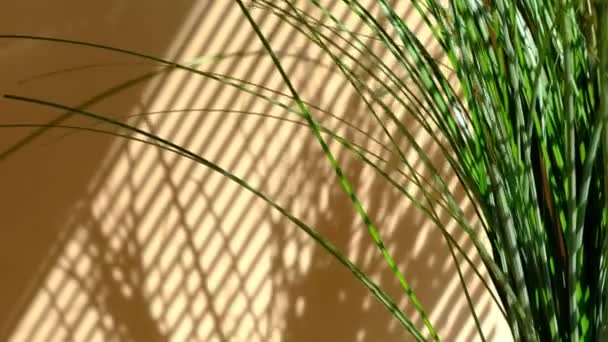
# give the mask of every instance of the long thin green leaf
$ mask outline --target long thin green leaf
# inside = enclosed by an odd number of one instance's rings
[[[401,311],[392,299],[376,284],[355,265],[349,260],[334,246],[320,235],[317,230],[300,220],[270,198],[266,195],[252,186],[242,179],[217,165],[211,161],[204,158],[191,151],[163,138],[137,128],[109,118],[86,111],[46,101],[14,95],[9,94],[5,94],[3,98],[19,101],[31,103],[55,108],[92,118],[141,135],[170,148],[170,150],[199,163],[220,174],[247,190],[267,203],[302,229],[332,255],[343,265],[349,269],[371,292],[400,322],[419,342],[424,340],[421,334],[415,326]]]
[[[247,8],[241,0],[236,0],[259,38],[267,50],[284,81],[294,97],[294,99],[301,111],[305,115],[313,134],[320,144],[324,152],[341,183],[345,191],[349,196],[356,210],[361,217],[369,232],[381,251],[389,266],[396,275],[399,281],[417,310],[421,315],[426,326],[434,339],[438,341],[439,337],[407,281],[388,252],[378,232],[358,198],[354,190],[347,179],[320,132],[319,126],[291,83],[290,79],[282,67],[278,58],[274,53],[272,48]]]

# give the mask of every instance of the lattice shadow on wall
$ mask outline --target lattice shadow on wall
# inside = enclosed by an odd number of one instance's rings
[[[201,166],[153,146],[124,140],[114,143],[87,194],[73,207],[73,214],[22,307],[11,334],[14,341],[121,341],[125,340],[156,341],[325,341],[396,341],[408,338],[395,321],[350,275],[305,236],[258,199]],[[224,85],[186,73],[170,72],[153,79],[133,113],[173,109],[189,111],[133,117],[136,125],[184,145],[243,177],[325,233],[332,241],[379,281],[411,315],[413,311],[374,247],[306,127],[266,117],[222,112],[224,108],[289,117],[286,113]],[[402,197],[347,152],[336,148],[347,174],[358,187],[402,268],[447,340],[470,340],[475,333],[450,256],[438,230],[431,227]],[[378,128],[370,122],[363,104],[334,69],[326,69],[318,50],[286,25],[277,23],[267,12],[255,12],[279,51],[294,53],[294,45],[302,53],[295,57],[284,54],[286,67],[307,100],[341,116],[370,134],[379,134]],[[253,52],[262,49],[236,7],[210,2],[195,8],[185,24],[173,57],[183,60],[213,51],[241,50],[245,41]],[[285,89],[267,57],[255,55],[200,67],[206,70],[238,76],[277,89]],[[478,281],[472,281],[470,289],[483,318],[494,310]],[[353,139],[362,139],[357,133],[320,113],[315,113]],[[492,321],[485,325],[490,337],[494,335]],[[424,149],[436,151],[431,143],[421,142]],[[465,239],[460,239],[466,251],[472,247]],[[473,278],[471,269],[465,267],[465,277]],[[373,149],[373,142],[363,140],[363,144]],[[336,0],[328,7],[341,6]],[[415,132],[416,124],[407,125]]]

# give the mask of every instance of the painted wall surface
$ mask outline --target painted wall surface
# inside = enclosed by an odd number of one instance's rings
[[[200,164],[132,138],[144,138],[79,115],[72,115],[53,129],[26,141],[40,129],[35,126],[3,128],[0,139],[0,269],[3,274],[0,294],[0,341],[407,341],[411,339],[385,308],[347,271],[297,227],[259,198]],[[142,59],[96,48],[24,39],[0,39],[0,91],[76,107],[122,120],[184,146],[242,178],[327,236],[335,245],[385,288],[420,327],[423,323],[379,253],[336,178],[318,143],[298,116],[225,83]],[[282,80],[236,3],[228,0],[118,1],[23,1],[8,1],[0,15],[0,34],[39,35],[89,41],[124,48],[184,63],[196,62],[198,70],[247,80],[268,89],[248,87],[295,109]],[[440,230],[373,169],[332,140],[331,147],[385,239],[386,244],[446,342],[478,339],[454,263]],[[328,58],[299,32],[263,9],[253,9],[254,16],[270,39],[301,96],[317,108],[312,113],[321,122],[386,159],[377,165],[404,181],[397,168],[404,169],[396,156],[374,140],[387,141],[359,96]],[[489,342],[511,340],[497,308],[471,268],[461,256],[457,257]],[[14,100],[0,99],[0,125],[33,125],[49,122],[65,113],[60,109]],[[323,2],[359,33],[364,42],[379,52],[382,48],[339,0]],[[420,145],[449,176],[436,146],[406,112],[401,119]],[[481,264],[466,236],[454,233],[477,267]],[[407,2],[399,10],[416,28],[421,25]],[[372,68],[366,56],[349,47],[349,54]],[[325,31],[338,45],[349,46],[332,30]],[[418,156],[408,151],[406,158],[422,171]],[[462,198],[455,176],[448,185]],[[67,126],[90,127],[99,132],[76,131]],[[472,216],[471,204],[461,201],[464,212]],[[412,151],[412,145],[401,139],[402,149]],[[429,34],[420,28],[420,38],[426,42]],[[408,185],[414,196],[421,198],[421,192]],[[130,139],[99,133],[126,134]],[[301,6],[316,15],[311,5]]]

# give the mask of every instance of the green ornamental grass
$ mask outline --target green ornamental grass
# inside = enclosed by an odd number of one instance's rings
[[[441,339],[425,309],[385,245],[379,229],[372,222],[340,164],[329,147],[329,141],[339,143],[378,173],[428,216],[442,233],[452,256],[465,254],[437,212],[443,209],[472,242],[492,280],[503,313],[515,341],[608,341],[607,217],[608,183],[604,172],[608,162],[608,0],[410,0],[441,51],[441,58],[420,40],[414,29],[396,10],[395,1],[375,0],[376,13],[357,0],[341,0],[368,33],[364,36],[333,13],[324,0],[234,0],[264,46],[263,53],[272,59],[289,92],[280,93],[243,80],[196,69],[200,61],[182,64],[129,50],[55,37],[0,35],[0,39],[27,39],[113,51],[161,64],[164,68],[117,86],[76,108],[8,93],[4,98],[63,109],[66,114],[41,126],[31,136],[1,153],[0,162],[49,128],[70,126],[62,124],[70,115],[82,115],[121,129],[122,133],[89,127],[70,127],[91,132],[112,134],[158,146],[195,161],[218,172],[269,203],[309,235],[357,277],[417,341]],[[316,230],[238,176],[182,146],[119,120],[88,111],[88,106],[145,79],[176,68],[227,84],[296,115],[298,123],[308,126],[369,233],[422,321],[420,326],[413,323],[390,296]],[[269,11],[318,46],[356,90],[369,116],[383,134],[384,148],[394,154],[407,172],[407,185],[379,166],[383,157],[348,139],[321,123],[317,116],[321,110],[303,99],[282,65],[282,59],[252,15],[255,10]],[[435,142],[475,208],[474,215],[482,229],[478,230],[458,204],[446,178],[420,146],[399,115],[404,110]],[[431,177],[422,177],[406,156],[401,141],[405,141]],[[461,276],[467,299],[481,340],[487,340]],[[366,43],[370,38],[382,45],[381,54]],[[412,187],[422,193],[423,200],[412,194]],[[386,62],[389,57],[395,65]]]

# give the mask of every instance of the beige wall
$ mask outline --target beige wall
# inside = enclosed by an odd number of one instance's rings
[[[388,341],[410,340],[396,321],[359,283],[295,226],[236,185],[197,164],[149,145],[82,132],[66,136],[66,130],[51,131],[0,162],[0,245],[0,265],[4,274],[0,302],[0,340],[27,341],[99,340],[180,341]],[[204,109],[208,110],[133,117],[130,122],[186,146],[249,181],[321,231],[393,295],[408,314],[415,314],[344,195],[319,147],[305,127],[271,118],[216,111],[226,109],[263,113],[289,118],[295,117],[225,85],[187,73],[175,71],[162,74],[92,106],[92,111],[115,116],[173,109]],[[94,41],[185,62],[202,55],[261,50],[261,46],[235,3],[230,1],[48,1],[13,1],[0,16],[0,33],[44,35]],[[394,189],[336,144],[331,144],[399,264],[446,341],[469,341],[475,331],[455,269],[440,233]],[[76,106],[114,85],[156,69],[144,60],[94,49],[22,40],[0,40],[0,84],[2,91]],[[254,13],[282,55],[285,66],[305,99],[378,136],[379,128],[370,121],[364,104],[330,65],[319,52],[292,29],[261,10]],[[277,89],[286,90],[268,58],[254,55],[201,64],[200,69],[236,76]],[[471,269],[460,261],[490,341],[508,340],[496,310]],[[2,123],[45,123],[60,111],[1,99]],[[371,149],[380,150],[370,140],[318,111],[318,118]],[[3,129],[0,146],[13,146],[32,129]],[[417,127],[406,121],[425,149],[435,151]],[[84,68],[35,79],[28,77],[75,66]],[[74,125],[90,125],[92,121],[80,118],[68,122]],[[469,251],[472,245],[462,237],[462,246]],[[340,10],[337,0],[326,3]]]

